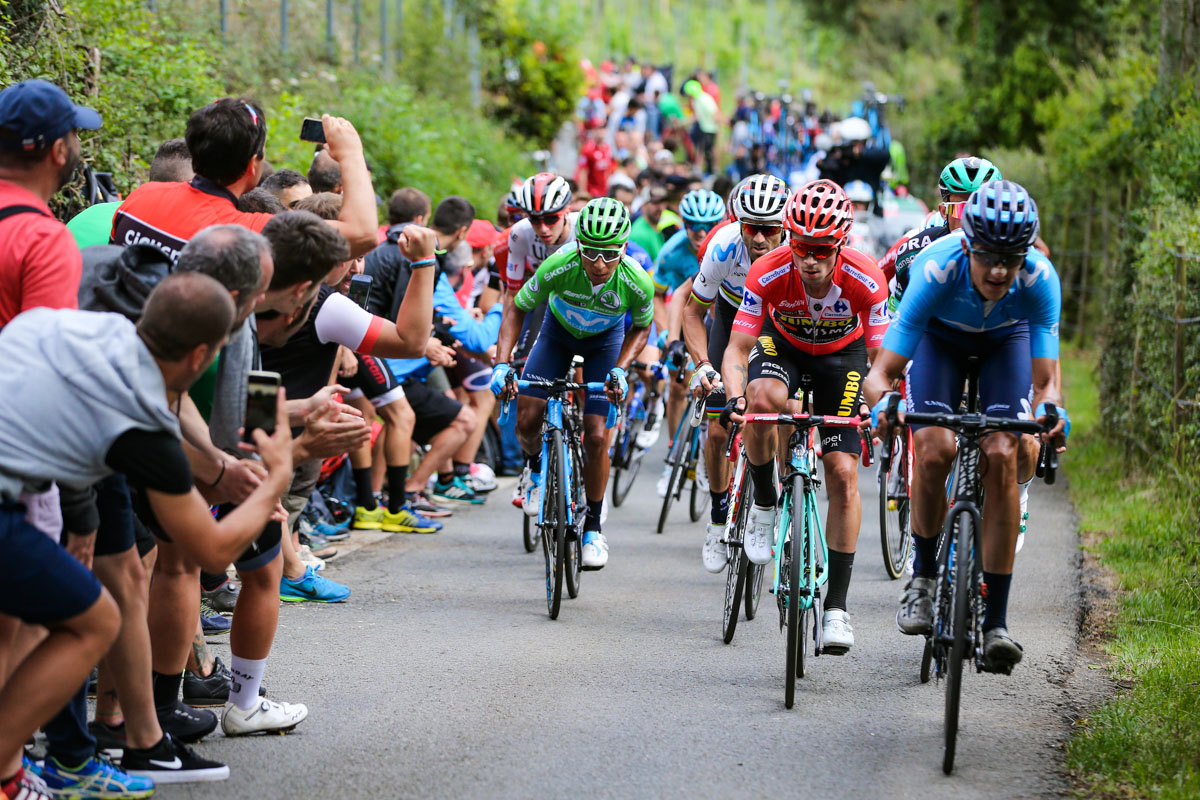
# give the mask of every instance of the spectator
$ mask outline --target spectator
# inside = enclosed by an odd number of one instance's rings
[[[616,184],[614,183],[609,186],[608,196],[618,200],[632,213],[632,206],[635,195],[633,188],[624,184]]]
[[[158,149],[149,169],[148,180],[154,182],[176,182],[185,183],[191,180],[195,175],[191,163],[191,155],[187,148],[186,141],[180,137],[163,142]]]
[[[185,137],[197,177],[188,183],[148,183],[133,191],[117,211],[113,227],[113,243],[123,245],[146,243],[158,246],[174,260],[186,242],[198,231],[213,224],[235,223],[259,232],[273,216],[269,214],[247,214],[236,209],[237,198],[256,187],[263,162],[267,128],[261,109],[246,99],[224,98],[197,110],[189,118]],[[346,199],[340,219],[328,223],[345,236],[355,256],[375,246],[375,216],[374,195],[357,133],[347,121],[327,115],[323,118],[331,157],[337,159],[342,171]]]
[[[250,190],[239,197],[236,204],[239,211],[246,213],[256,213],[277,214],[287,210],[284,204],[277,195],[260,186]]]
[[[627,187],[632,191],[636,191],[636,179],[640,171],[638,160],[632,156],[628,156],[620,161],[619,167],[609,178],[609,188],[611,189],[614,185],[618,185]]]
[[[332,158],[326,147],[317,151],[309,168],[307,177],[313,193],[329,192],[337,194],[342,194],[342,173],[339,163]]]
[[[429,196],[417,189],[409,187],[400,189],[394,192],[389,200],[388,207],[388,219],[390,227],[410,223],[423,226],[427,223],[431,210],[431,202]]]
[[[870,123],[860,117],[850,117],[841,121],[838,127],[841,139],[817,165],[821,178],[829,179],[843,186],[853,181],[863,181],[874,190],[879,185],[883,171],[891,160],[889,149],[868,144],[872,134]],[[882,206],[877,204],[875,211],[876,215],[882,215]]]
[[[665,241],[659,225],[667,208],[668,194],[666,188],[660,185],[653,185],[649,190],[647,198],[641,206],[639,215],[632,225],[630,239],[638,244],[649,253],[651,259],[656,259]]]
[[[293,208],[296,202],[310,195],[314,192],[307,178],[296,170],[288,169],[283,169],[277,171],[260,183],[259,187],[268,191],[275,196],[286,209]]]
[[[612,150],[602,129],[595,129],[589,132],[587,140],[580,150],[575,178],[579,185],[585,187],[590,195],[601,196],[606,195],[609,175],[613,170],[614,163]]]
[[[54,218],[47,203],[69,181],[81,161],[81,151],[76,129],[95,130],[102,124],[99,115],[91,109],[73,105],[64,91],[46,81],[32,80],[16,84],[0,93],[0,328],[22,311],[35,307],[74,308],[83,263],[78,248],[66,226]]]
[[[699,81],[691,80],[686,82],[682,88],[683,93],[690,98],[690,107],[695,118],[692,138],[703,159],[705,174],[711,175],[715,171],[714,154],[715,142],[718,129],[718,117],[719,111],[716,100],[704,89]]]

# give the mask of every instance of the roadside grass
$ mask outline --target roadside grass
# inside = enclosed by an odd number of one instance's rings
[[[1071,495],[1080,518],[1080,535],[1094,534],[1092,550],[1102,567],[1112,573],[1119,589],[1115,619],[1103,645],[1112,658],[1109,669],[1122,690],[1094,713],[1080,722],[1067,750],[1067,763],[1078,781],[1078,797],[1192,799],[1200,797],[1200,500],[1196,484],[1187,484],[1167,474],[1167,469],[1126,453],[1124,443],[1101,431],[1094,352],[1065,351],[1062,362],[1066,404],[1073,416],[1072,446],[1066,462]]]

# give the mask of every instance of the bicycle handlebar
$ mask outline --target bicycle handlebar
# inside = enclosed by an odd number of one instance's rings
[[[816,427],[844,427],[859,428],[862,422],[859,416],[849,417],[814,415],[802,413],[750,413],[743,415],[746,423],[769,424],[786,424],[804,430]],[[874,449],[872,437],[869,432],[865,433],[859,430],[862,442],[861,457],[862,464],[868,468],[874,461]]]
[[[510,378],[506,381],[506,385],[513,384],[519,389],[537,388],[546,390],[552,394],[558,395],[570,391],[583,390],[589,392],[595,392],[606,391],[606,382],[577,383],[560,379],[555,381],[533,380],[516,380],[512,378],[510,372]],[[504,400],[501,405],[501,412],[499,418],[499,425],[507,425],[512,416],[511,407],[511,400]],[[606,421],[606,428],[610,429],[616,426],[618,415],[618,407],[610,401]]]

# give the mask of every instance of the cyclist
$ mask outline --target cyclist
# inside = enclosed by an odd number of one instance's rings
[[[906,409],[913,411],[957,411],[963,386],[965,362],[970,355],[982,358],[979,380],[981,410],[989,416],[1028,418],[1032,399],[1036,404],[1035,416],[1042,422],[1044,402],[1061,403],[1057,374],[1059,313],[1061,303],[1059,277],[1048,259],[1033,248],[1039,227],[1036,205],[1023,186],[1002,180],[986,183],[970,195],[960,215],[962,229],[926,247],[891,327],[863,387],[881,436],[887,436],[880,412],[908,363]],[[1022,648],[1007,632],[1006,612],[1018,529],[1018,476],[1033,474],[1037,451],[1019,446],[1016,434],[997,433],[983,439],[985,499],[981,538],[986,604],[983,626],[985,659],[1010,666],[1022,660]],[[956,454],[954,434],[943,428],[913,426],[912,526],[915,552],[913,570],[897,615],[897,624],[906,635],[927,633],[933,620],[932,595],[937,567],[936,538],[946,514],[945,482]],[[1070,426],[1065,409],[1059,409],[1061,420],[1049,436],[1061,452]]]
[[[517,336],[527,314],[543,302],[549,307],[523,373],[529,380],[554,380],[565,375],[575,355],[584,356],[583,375],[586,382],[607,381],[605,393],[588,394],[584,416],[585,481],[587,501],[582,553],[583,569],[602,569],[608,561],[608,544],[600,529],[603,500],[609,472],[608,435],[605,425],[608,401],[619,403],[627,390],[626,371],[646,342],[653,317],[653,284],[644,269],[623,253],[632,223],[624,206],[610,197],[590,200],[575,220],[576,248],[564,248],[547,259],[517,294],[510,309],[506,309],[499,336],[497,364],[493,372],[491,388],[497,395],[505,391],[510,359]],[[522,479],[524,512],[536,516],[540,504],[541,428],[546,406],[546,391],[526,388],[518,399],[517,430],[527,464]],[[626,331],[624,324],[627,310],[633,313],[633,326]]]
[[[508,291],[505,297],[505,312],[512,305],[512,299],[526,281],[550,255],[574,238],[572,218],[567,209],[572,199],[572,190],[565,178],[549,173],[538,173],[526,180],[518,193],[520,206],[526,217],[512,226],[509,234],[504,275]],[[517,353],[527,353],[540,326],[545,308],[538,308],[522,331],[517,346]]]
[[[708,424],[705,457],[711,497],[710,520],[702,553],[705,568],[714,574],[724,570],[728,553],[723,543],[728,507],[730,473],[724,451],[727,432],[717,418],[726,403],[725,392],[719,388],[720,377],[713,366],[721,364],[736,314],[741,303],[743,286],[752,264],[780,245],[783,237],[784,210],[788,197],[787,185],[780,178],[767,174],[756,174],[743,181],[732,193],[730,204],[737,223],[720,228],[709,242],[683,311],[683,334],[689,353],[697,366],[689,385],[696,398],[707,397]],[[706,313],[711,321],[706,328]]]
[[[669,365],[666,411],[666,419],[669,435],[673,436],[682,416],[686,399],[686,388],[678,379],[679,371],[686,366],[686,347],[680,337],[681,322],[678,313],[667,313],[667,296],[688,282],[699,271],[698,249],[709,233],[725,217],[725,205],[720,196],[711,190],[697,189],[684,194],[678,210],[685,226],[668,240],[656,259],[653,275],[655,324],[659,332],[660,348],[665,346],[664,359]],[[670,478],[671,465],[667,464],[657,483],[659,497],[665,496]]]
[[[754,263],[746,279],[739,311],[734,320],[722,372],[729,401],[722,413],[722,424],[744,421],[743,413],[782,413],[806,374],[811,375],[815,414],[849,417],[858,410],[861,380],[887,329],[886,284],[873,259],[844,245],[853,222],[853,205],[840,186],[826,179],[805,184],[788,201],[783,220],[789,234],[789,247],[776,249]],[[820,431],[829,505],[827,524],[829,579],[822,624],[826,653],[843,654],[853,645],[853,632],[846,609],[846,599],[862,513],[858,490],[857,457],[861,444],[857,432],[831,426]],[[744,553],[755,564],[771,561],[777,498],[773,459],[777,449],[776,426],[749,425],[742,433],[754,483],[754,499],[744,540]]]

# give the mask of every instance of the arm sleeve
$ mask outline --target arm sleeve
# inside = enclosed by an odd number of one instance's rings
[[[630,274],[633,285],[631,289],[631,298],[635,301],[630,304],[633,325],[639,327],[647,327],[652,323],[654,315],[654,296],[653,285],[649,277],[640,267],[630,264]]]
[[[384,325],[388,324],[385,318],[371,314],[340,293],[332,293],[318,310],[314,325],[318,339],[323,343],[337,342],[360,354],[369,355],[377,342]]]
[[[1031,357],[1058,359],[1059,355],[1059,325],[1061,309],[1061,288],[1059,276],[1050,261],[1039,253],[1031,264],[1033,270],[1031,291],[1025,297],[1025,301],[1029,307],[1028,314],[1031,337]],[[1018,275],[1018,280],[1025,280],[1025,271]]]
[[[888,291],[886,285],[881,284],[876,291],[871,293],[866,306],[860,312],[860,317],[864,330],[866,348],[876,348],[881,346],[888,328],[889,322],[887,303]]]
[[[757,337],[761,330],[763,321],[763,316],[766,312],[762,286],[759,279],[762,273],[761,269],[757,270],[752,267],[745,284],[743,291],[743,299],[733,322],[731,330]]]
[[[178,439],[166,432],[131,429],[119,436],[110,447],[104,462],[113,470],[124,474],[135,487],[176,495],[187,494],[193,489],[193,476],[189,463]]]
[[[521,288],[525,281],[527,252],[524,246],[521,242],[514,226],[514,231],[510,231],[505,261],[504,274],[509,290],[515,292]]]
[[[706,251],[698,272],[692,286],[691,294],[698,302],[704,305],[710,305],[716,298],[719,286],[724,277],[723,263],[718,263],[715,256],[721,249],[710,246]]]
[[[663,293],[672,288],[669,261],[674,248],[670,246],[668,242],[660,251],[655,261],[654,268],[650,274],[655,290]]]

